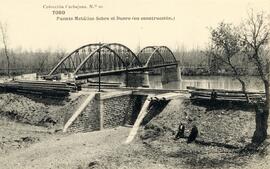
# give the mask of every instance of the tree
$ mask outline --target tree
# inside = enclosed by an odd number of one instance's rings
[[[243,52],[256,67],[258,74],[264,85],[266,99],[263,106],[261,112],[259,109],[255,109],[256,111],[256,129],[252,141],[255,143],[259,144],[263,142],[267,136],[267,131],[268,125],[267,125],[269,113],[269,107],[270,109],[269,102],[270,100],[269,95],[269,80],[267,76],[269,72],[269,62],[266,58],[270,56],[264,57],[264,52],[267,47],[269,47],[270,31],[270,20],[263,11],[254,15],[252,10],[248,12],[248,17],[241,26],[241,37]]]
[[[4,26],[2,22],[0,22],[0,28],[2,37],[2,41],[4,48],[4,53],[6,57],[7,61],[7,65],[8,77],[10,77],[10,59],[8,51],[7,40],[8,40],[7,33],[7,27],[5,24]]]
[[[227,66],[230,67],[233,72],[234,77],[241,83],[243,93],[244,93],[247,100],[249,103],[249,99],[248,96],[246,92],[246,85],[244,81],[241,76],[245,73],[238,70],[240,69],[237,69],[237,65],[235,65],[233,59],[237,57],[241,51],[241,41],[240,36],[236,28],[229,24],[223,22],[222,21],[216,29],[211,29],[211,43],[210,49],[207,54],[213,57],[215,62],[220,61]]]
[[[247,101],[249,101],[248,96],[247,98],[245,83],[241,78],[242,72],[233,65],[232,59],[239,54],[244,55],[244,58],[248,58],[248,62],[252,64],[256,67],[257,73],[262,81],[264,85],[266,99],[264,100],[262,105],[258,102],[254,103],[256,115],[256,129],[253,136],[252,141],[253,145],[259,145],[266,139],[267,135],[267,130],[268,126],[267,124],[269,113],[269,98],[269,80],[267,77],[269,74],[269,63],[267,64],[266,58],[270,56],[265,56],[266,52],[266,48],[269,47],[270,29],[270,23],[269,18],[267,18],[264,12],[258,13],[255,16],[252,11],[248,13],[248,17],[238,28],[234,27],[230,24],[221,23],[217,28],[211,30],[211,38],[212,46],[210,52],[210,54],[214,56],[215,59],[218,59],[229,66],[232,70],[236,79],[238,79],[242,86],[242,90],[245,94]]]
[[[37,66],[37,70],[36,68],[37,73],[42,73],[46,72],[46,68],[49,66],[47,64],[49,55],[50,53],[49,51],[41,52],[43,51],[40,51],[36,52],[36,63],[35,63]]]

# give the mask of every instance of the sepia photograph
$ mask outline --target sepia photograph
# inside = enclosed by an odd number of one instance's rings
[[[270,104],[270,0],[103,0],[0,0],[0,169],[270,169],[270,122],[269,118]]]

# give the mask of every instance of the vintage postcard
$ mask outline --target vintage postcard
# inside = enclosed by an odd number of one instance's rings
[[[204,168],[217,169],[270,169],[269,113],[270,103],[270,0],[103,0],[0,0],[0,168],[7,169],[139,169],[199,169]]]

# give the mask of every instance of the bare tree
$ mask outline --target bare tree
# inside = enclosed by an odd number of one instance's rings
[[[0,22],[0,28],[2,37],[2,41],[4,48],[4,53],[6,57],[7,61],[7,65],[8,77],[10,77],[10,59],[8,51],[8,46],[7,39],[8,41],[7,30],[7,25],[3,25],[3,24],[4,23]]]
[[[267,130],[268,126],[267,124],[269,113],[269,107],[270,109],[269,102],[270,101],[269,94],[269,83],[267,75],[269,72],[269,62],[267,65],[267,60],[264,56],[265,52],[263,51],[268,47],[270,38],[270,21],[264,12],[259,12],[261,13],[254,14],[252,10],[248,12],[248,17],[245,21],[241,26],[242,31],[241,32],[241,37],[243,49],[243,52],[256,67],[258,74],[264,85],[266,99],[261,112],[259,109],[255,109],[256,111],[256,130],[253,137],[252,141],[255,143],[260,143],[264,141],[267,136]]]
[[[37,68],[37,72],[39,73],[43,73],[45,72],[47,67],[48,67],[47,62],[48,62],[49,52],[42,52],[44,53],[40,52],[37,52],[37,57],[36,55],[37,59],[37,63],[36,63],[38,67]]]
[[[243,79],[242,80],[242,76],[244,72],[239,71],[239,69],[237,69],[237,65],[234,64],[233,59],[237,57],[241,51],[241,45],[240,36],[236,28],[231,25],[232,24],[227,24],[223,22],[221,22],[217,28],[213,29],[211,29],[211,43],[210,48],[211,49],[207,50],[207,55],[213,56],[214,60],[218,60],[220,61],[227,66],[230,67],[233,72],[234,77],[241,83],[243,94],[244,92],[247,101],[249,102],[249,100],[248,96],[246,92],[246,85]]]
[[[256,129],[253,136],[252,141],[253,145],[259,145],[266,139],[267,135],[268,122],[269,110],[270,106],[269,105],[269,80],[267,76],[269,75],[269,62],[267,65],[265,54],[268,54],[265,49],[269,46],[270,32],[270,21],[266,16],[264,12],[259,13],[254,15],[252,11],[248,13],[248,18],[237,28],[233,28],[232,25],[228,24],[221,23],[216,29],[211,29],[211,41],[213,45],[209,53],[214,56],[214,58],[220,60],[231,68],[233,72],[235,77],[239,80],[242,85],[242,89],[248,101],[245,84],[241,77],[242,72],[234,65],[232,60],[237,54],[241,53],[247,59],[249,63],[253,64],[257,70],[257,73],[262,81],[264,85],[266,100],[254,103],[256,115]],[[263,102],[262,106],[259,104]]]

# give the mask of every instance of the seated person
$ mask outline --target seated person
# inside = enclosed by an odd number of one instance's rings
[[[176,140],[180,138],[183,138],[184,137],[184,133],[185,127],[181,122],[178,128],[178,131],[175,137],[175,141]]]
[[[190,135],[189,134],[187,142],[188,144],[194,141],[198,135],[198,130],[196,126],[194,124],[193,127],[192,127]]]

